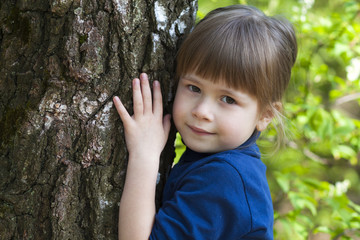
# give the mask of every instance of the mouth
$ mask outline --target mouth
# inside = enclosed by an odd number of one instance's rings
[[[191,130],[193,132],[198,135],[213,135],[214,133],[207,131],[201,128],[196,127],[188,125],[188,126]]]

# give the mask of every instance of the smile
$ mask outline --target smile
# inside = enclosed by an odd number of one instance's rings
[[[191,131],[197,135],[210,135],[215,134],[210,132],[209,132],[203,129],[192,126],[188,126],[190,125],[187,126],[191,129]]]

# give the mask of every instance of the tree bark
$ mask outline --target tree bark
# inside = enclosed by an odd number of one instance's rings
[[[165,106],[169,106],[174,94],[174,61],[178,44],[195,22],[197,4],[196,0],[55,0],[1,0],[0,5],[0,209],[0,239],[117,239],[118,206],[126,173],[127,153],[121,122],[112,104],[112,96],[117,95],[132,109],[131,80],[142,72],[147,72],[152,80],[157,79],[161,82]],[[159,177],[158,192],[160,193],[173,157],[174,131],[162,156]]]

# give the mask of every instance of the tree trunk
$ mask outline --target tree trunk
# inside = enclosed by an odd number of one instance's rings
[[[154,0],[1,0],[0,5],[0,209],[0,239],[117,239],[118,206],[126,174],[127,154],[122,125],[112,103],[112,96],[117,95],[132,109],[131,80],[142,72],[148,72],[151,79],[160,79],[166,107],[172,99],[174,90],[174,60],[178,43],[194,23],[197,5],[196,0],[180,1]],[[161,162],[158,189],[160,193],[173,157],[174,132],[172,134]]]

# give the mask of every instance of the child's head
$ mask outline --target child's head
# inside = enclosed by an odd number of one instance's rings
[[[297,44],[294,30],[291,24],[286,20],[266,16],[259,10],[253,7],[240,5],[235,5],[214,10],[199,22],[183,43],[178,53],[177,60],[177,77],[180,78],[188,74],[194,74],[202,78],[216,83],[222,81],[231,88],[239,89],[257,98],[260,112],[269,111],[276,117],[282,98],[291,76],[291,69],[295,62],[297,54]]]

